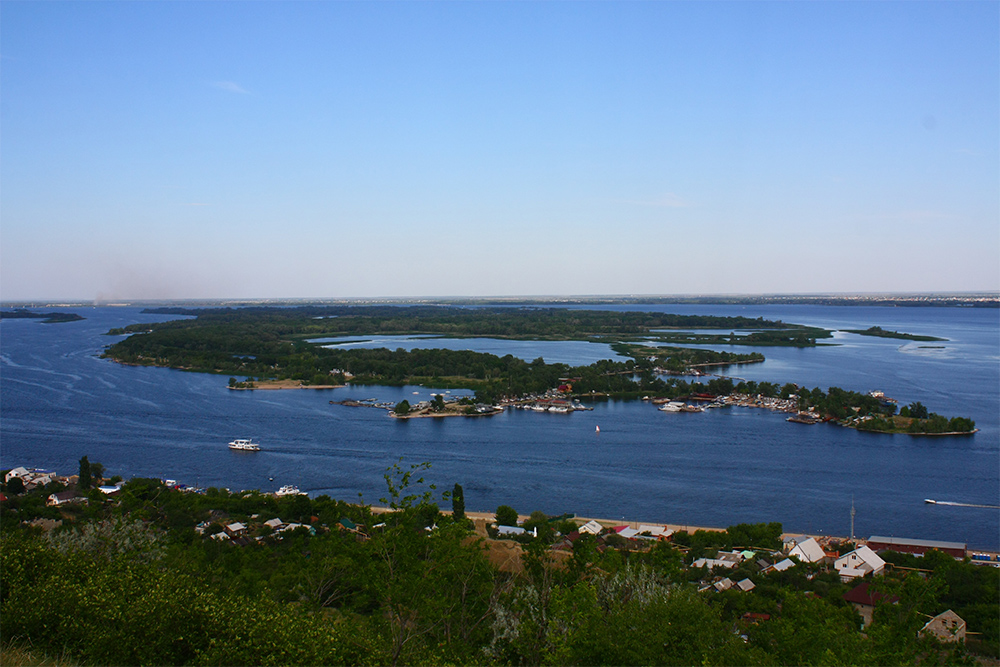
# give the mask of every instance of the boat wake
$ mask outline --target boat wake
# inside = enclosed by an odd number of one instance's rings
[[[929,499],[925,499],[924,503],[930,504],[963,507],[983,508],[990,509],[1000,509],[1000,506],[996,505],[974,504],[957,502],[947,501],[942,501]]]

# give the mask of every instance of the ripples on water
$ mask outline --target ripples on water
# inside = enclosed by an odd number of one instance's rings
[[[104,463],[111,474],[169,477],[200,486],[273,489],[291,482],[312,493],[373,502],[385,494],[381,476],[390,463],[430,461],[440,490],[462,483],[469,509],[491,510],[506,503],[520,510],[720,526],[739,522],[782,521],[787,530],[848,534],[852,494],[857,507],[856,532],[959,541],[985,548],[999,546],[1000,514],[996,510],[924,505],[923,498],[994,505],[1000,494],[1000,375],[997,310],[892,308],[648,306],[634,309],[759,316],[831,328],[884,328],[950,338],[932,353],[906,341],[837,334],[839,346],[810,349],[763,348],[767,362],[732,368],[731,374],[751,379],[866,390],[881,389],[904,404],[918,399],[941,414],[971,416],[982,430],[972,438],[918,438],[865,434],[829,425],[801,426],[765,411],[735,408],[692,414],[665,414],[642,402],[598,402],[594,411],[560,416],[513,410],[493,418],[392,420],[381,410],[330,405],[329,400],[372,397],[387,401],[428,398],[433,389],[421,387],[352,387],[335,390],[229,392],[224,377],[118,365],[96,358],[103,346],[118,339],[102,336],[110,327],[167,318],[122,308],[78,309],[85,321],[50,325],[28,320],[3,320],[0,330],[0,466],[34,465],[73,473],[81,456]],[[571,363],[608,358],[606,345],[461,339],[444,345]],[[253,454],[230,452],[225,443],[236,437],[255,437],[265,450]],[[746,347],[708,346],[746,352]],[[431,347],[424,339],[412,346]]]

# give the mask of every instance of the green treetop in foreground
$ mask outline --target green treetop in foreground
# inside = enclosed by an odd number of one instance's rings
[[[921,569],[926,578],[898,570],[872,580],[872,587],[898,597],[898,604],[878,606],[873,623],[861,631],[859,617],[841,596],[851,588],[825,566],[799,564],[784,572],[764,573],[756,560],[776,561],[781,524],[742,524],[726,530],[676,534],[674,542],[629,540],[612,533],[579,537],[567,552],[553,549],[577,524],[532,512],[528,525],[540,535],[519,544],[491,541],[437,510],[441,497],[424,481],[430,466],[398,464],[386,470],[388,513],[328,498],[286,497],[211,488],[204,495],[168,489],[156,480],[130,479],[115,499],[92,495],[90,503],[59,508],[44,506],[47,489],[28,491],[0,505],[0,603],[5,657],[15,648],[77,664],[389,665],[393,664],[580,665],[969,664],[965,647],[940,645],[916,635],[928,615],[952,608],[980,635],[974,649],[995,657],[1000,626],[996,612],[1000,572],[932,552],[923,559],[886,557],[893,563]],[[751,549],[756,554],[735,569],[712,573],[694,566],[695,558],[714,556],[719,549]],[[755,582],[753,591],[702,589],[722,576]],[[240,542],[212,538],[237,521],[249,527]],[[63,523],[47,533],[23,522],[44,516]],[[303,526],[278,532],[263,525],[271,518]]]

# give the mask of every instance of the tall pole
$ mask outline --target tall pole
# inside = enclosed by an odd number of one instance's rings
[[[854,542],[855,538],[854,522],[856,513],[853,493],[852,495],[852,504],[850,513],[851,519],[851,541]]]

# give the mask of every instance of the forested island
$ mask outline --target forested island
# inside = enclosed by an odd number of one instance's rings
[[[639,665],[973,664],[979,656],[998,656],[1000,571],[933,550],[921,558],[885,551],[886,572],[845,583],[831,564],[788,557],[780,523],[741,524],[715,530],[625,534],[609,523],[591,535],[573,515],[522,514],[503,504],[484,518],[470,520],[461,483],[446,482],[447,495],[435,491],[428,464],[390,466],[381,508],[329,498],[169,486],[156,479],[112,477],[83,457],[78,475],[35,485],[4,475],[0,520],[0,610],[4,632],[0,654],[3,664],[192,665]],[[969,631],[967,642],[946,643],[922,631],[930,617],[948,610],[959,615]],[[870,619],[866,624],[851,602],[859,589],[875,593]],[[845,555],[857,545],[833,538],[824,541],[825,550]],[[522,534],[504,539],[515,523]]]
[[[0,311],[0,319],[41,319],[43,323],[62,323],[82,320],[86,318],[74,313],[58,312],[40,313],[24,309],[17,309],[9,311]]]
[[[932,336],[920,335],[884,330],[877,325],[865,330],[845,330],[846,332],[866,336],[926,342],[930,342],[947,341],[947,339]]]
[[[765,355],[678,347],[667,342],[715,337],[731,345],[811,345],[831,335],[829,331],[761,319],[559,309],[482,308],[466,309],[432,306],[372,306],[366,307],[312,306],[299,308],[191,309],[160,309],[152,312],[190,316],[194,319],[134,325],[108,332],[113,335],[134,334],[108,347],[103,356],[125,364],[150,365],[229,375],[232,388],[253,388],[256,381],[293,380],[304,386],[355,384],[416,384],[474,391],[476,403],[489,404],[561,388],[568,396],[591,400],[605,397],[675,399],[695,394],[720,397],[732,394],[787,399],[794,395],[793,408],[811,411],[817,420],[834,420],[845,426],[883,433],[971,433],[976,429],[973,420],[925,415],[895,415],[896,406],[864,394],[832,387],[828,391],[800,389],[797,385],[732,381],[724,377],[691,382],[683,378],[732,365],[763,362]],[[431,349],[345,349],[325,347],[310,340],[333,336],[403,334],[606,342],[629,360],[603,360],[583,367],[461,350]],[[731,334],[697,333],[697,328],[732,330]]]

